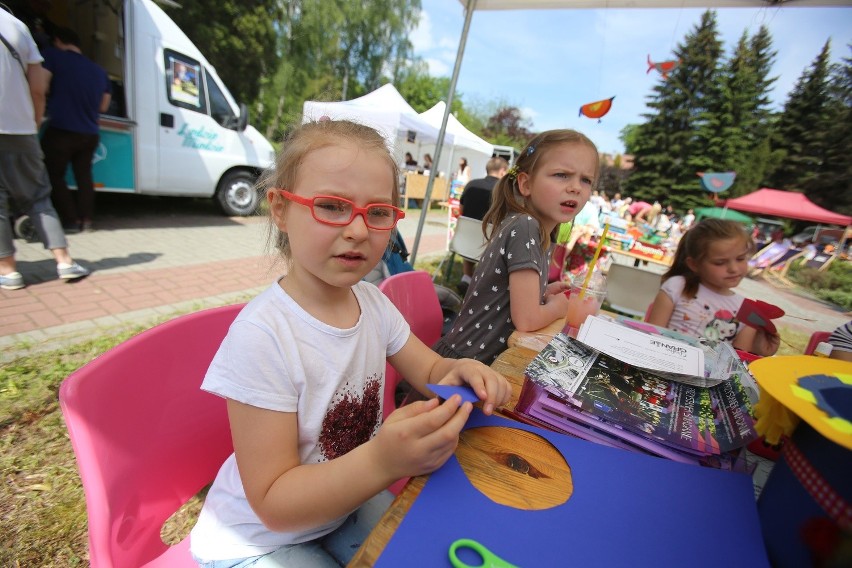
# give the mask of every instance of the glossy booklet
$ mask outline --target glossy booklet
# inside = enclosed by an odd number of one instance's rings
[[[592,420],[604,422],[613,427],[605,429],[610,435],[635,445],[637,437],[699,456],[718,455],[744,446],[756,438],[752,406],[753,402],[747,385],[754,385],[745,368],[712,387],[700,387],[669,379],[662,373],[634,366],[592,348],[560,332],[535,358],[525,370],[526,378],[540,389],[526,387],[518,406],[518,411],[529,413],[534,407],[540,420],[542,412],[561,421],[583,422],[587,427],[595,424]],[[553,401],[561,401],[564,405],[560,408]],[[542,388],[548,396],[540,396]]]

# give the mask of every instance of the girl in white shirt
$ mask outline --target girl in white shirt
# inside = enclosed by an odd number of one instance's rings
[[[679,243],[672,266],[663,276],[663,283],[653,303],[647,322],[700,338],[731,341],[734,348],[764,356],[772,355],[777,351],[780,341],[779,337],[740,323],[736,317],[744,298],[733,291],[748,271],[748,261],[753,252],[753,242],[742,225],[734,221],[707,218],[701,221],[685,233]]]
[[[388,245],[391,231],[405,214],[395,206],[399,199],[398,170],[381,134],[368,127],[348,121],[323,120],[298,127],[285,143],[266,193],[270,216],[270,238],[286,262],[286,274],[247,305],[234,322],[209,368],[201,388],[226,397],[234,448],[213,483],[191,537],[191,553],[202,566],[345,566],[393,498],[385,489],[400,478],[430,473],[441,466],[453,453],[472,406],[454,395],[441,405],[435,397],[399,408],[381,423],[385,366],[388,361],[422,394],[430,396],[426,383],[469,384],[483,401],[486,415],[509,400],[510,388],[505,378],[478,361],[443,359],[413,335],[397,308],[374,286],[360,280],[377,264]]]

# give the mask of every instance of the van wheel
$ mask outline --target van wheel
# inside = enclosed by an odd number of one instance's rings
[[[217,189],[216,196],[224,213],[229,216],[247,216],[255,213],[259,204],[259,193],[255,187],[255,177],[245,171],[236,171],[228,174],[222,178]]]

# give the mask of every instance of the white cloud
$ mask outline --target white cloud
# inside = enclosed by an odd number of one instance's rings
[[[431,57],[428,57],[423,59],[428,66],[430,76],[437,77],[449,77],[451,74],[451,67],[445,61]]]
[[[410,35],[409,38],[413,46],[415,53],[420,53],[429,51],[433,47],[431,19],[429,15],[426,11],[421,11],[420,18],[417,26]]]

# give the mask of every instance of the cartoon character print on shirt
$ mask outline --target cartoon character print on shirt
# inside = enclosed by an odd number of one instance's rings
[[[349,381],[336,393],[324,418],[318,440],[320,451],[328,461],[341,456],[369,440],[379,428],[381,420],[382,381],[380,376],[374,375],[367,379],[362,393],[355,392]]]
[[[735,337],[737,329],[737,324],[734,319],[735,315],[728,310],[720,309],[715,312],[713,318],[708,324],[703,333],[704,337],[712,341],[729,341]],[[709,306],[705,306],[705,309],[710,309]]]

